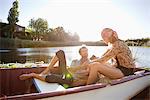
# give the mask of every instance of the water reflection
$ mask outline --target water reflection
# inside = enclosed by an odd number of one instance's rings
[[[21,63],[30,62],[34,63],[35,62],[44,61],[45,63],[49,63],[53,55],[54,57],[55,53],[56,52],[61,49],[65,51],[67,60],[67,64],[70,65],[71,61],[74,59],[79,59],[80,57],[78,51],[80,47],[81,46],[73,46],[71,47],[62,47],[44,48],[21,48],[10,50],[4,49],[6,50],[0,50],[1,57],[0,57],[1,62],[10,63],[10,62],[14,63],[17,62]],[[131,50],[133,54],[134,58],[136,58],[136,63],[140,66],[150,66],[150,58],[149,60],[150,54],[150,48],[138,47],[130,47]],[[105,51],[106,50],[106,46],[87,46],[89,53],[89,57],[93,55],[93,54],[100,57]]]
[[[63,47],[47,48],[18,48],[17,51],[19,52],[19,56],[25,56],[26,58],[26,62],[35,62],[44,61],[45,63],[49,63],[51,59],[55,54],[55,52],[57,52],[59,50],[64,50],[66,54],[67,62],[67,64],[71,65],[70,64],[73,59],[78,59],[80,57],[78,51],[80,47],[81,46],[76,46],[74,47]]]
[[[8,63],[12,62],[13,63],[17,62],[20,63],[25,63],[26,61],[26,56],[20,56],[18,51],[16,50],[18,49],[11,49],[7,50],[0,50],[0,59],[1,63]]]

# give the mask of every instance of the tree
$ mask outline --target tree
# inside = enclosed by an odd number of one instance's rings
[[[58,41],[57,36],[55,30],[56,29],[49,28],[48,31],[49,32],[45,35],[44,39],[47,41]]]
[[[80,39],[80,38],[77,33],[73,34],[70,32],[66,32],[63,27],[60,26],[53,29],[51,28],[50,27],[48,32],[45,36],[44,34],[44,40],[49,41],[60,41],[64,42],[65,40],[65,42],[72,41],[79,41]]]
[[[58,27],[54,29],[55,33],[57,37],[57,40],[61,41],[65,41],[65,32],[63,27]]]
[[[18,0],[17,0],[13,2],[12,8],[10,8],[7,20],[8,20],[9,24],[10,32],[10,37],[13,38],[16,27],[15,29],[16,25],[16,23],[19,21],[18,16],[19,18],[18,5]]]
[[[41,37],[41,36],[45,35],[48,31],[48,24],[47,20],[45,20],[41,18],[36,19],[36,20],[32,18],[29,22],[28,28],[29,26],[30,30],[31,28],[34,34],[34,37],[39,40]]]
[[[79,41],[80,39],[79,35],[76,33],[72,36],[74,38],[71,40],[75,41]]]

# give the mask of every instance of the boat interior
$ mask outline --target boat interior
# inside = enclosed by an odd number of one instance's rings
[[[57,89],[48,92],[44,92],[40,91],[40,87],[39,89],[37,84],[36,86],[36,82],[32,82],[34,83],[32,86],[30,93],[21,94],[15,95],[7,95],[9,96],[3,95],[1,96],[0,99],[38,99],[50,97],[65,95],[76,93],[88,91],[96,89],[104,88],[108,86],[113,86],[121,84],[126,82],[135,80],[142,77],[149,76],[150,76],[150,71],[145,71],[143,72],[139,71],[139,73],[137,73],[134,75],[127,76],[120,79],[113,80],[108,83],[98,83],[90,85],[83,86],[77,87],[66,89],[61,89],[63,88],[56,90]],[[52,83],[46,83],[49,84],[54,84]]]

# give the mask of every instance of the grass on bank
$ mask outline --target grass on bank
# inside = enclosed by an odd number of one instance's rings
[[[4,38],[0,38],[0,48],[29,48],[44,47],[55,47],[70,46],[79,46],[83,44],[90,46],[105,46],[105,45],[104,43],[99,41],[97,42],[85,42],[71,41],[67,41],[63,42],[59,41],[36,41],[28,40],[16,39]]]

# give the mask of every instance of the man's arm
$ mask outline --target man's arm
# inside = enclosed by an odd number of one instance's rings
[[[85,62],[81,65],[79,66],[84,69],[82,70],[80,70],[76,72],[77,74],[84,75],[88,75],[89,73],[89,66],[88,68],[89,62],[87,61]]]
[[[80,64],[78,60],[76,59],[72,61],[70,66],[79,66]]]

